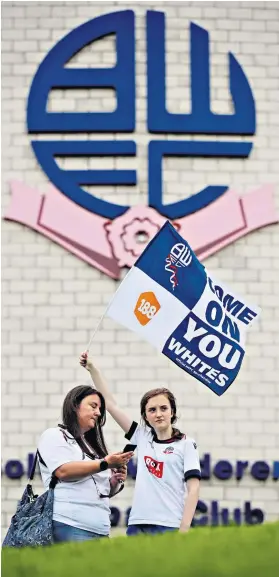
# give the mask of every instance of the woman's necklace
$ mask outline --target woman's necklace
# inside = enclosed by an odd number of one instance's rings
[[[90,453],[88,454],[93,453],[96,458],[99,458],[99,456],[93,447],[90,446],[86,440],[84,435],[81,436],[81,437],[84,444],[87,448],[89,452]]]

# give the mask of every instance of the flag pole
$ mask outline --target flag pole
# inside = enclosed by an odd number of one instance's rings
[[[111,300],[109,304],[106,308],[105,311],[99,320],[95,329],[93,332],[87,345],[86,352],[87,353],[89,353],[90,347],[95,336],[100,326],[112,301]]]
[[[130,273],[133,267],[131,267],[127,274],[126,274],[124,278],[120,283],[117,289],[112,297],[109,302],[104,312],[98,322],[96,327],[91,336],[86,349],[86,353],[89,353],[90,347],[95,336],[98,330],[112,303],[119,289],[122,284],[126,279]]]

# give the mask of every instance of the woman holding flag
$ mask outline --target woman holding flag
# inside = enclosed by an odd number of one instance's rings
[[[126,438],[138,451],[137,473],[134,497],[128,524],[127,535],[134,535],[142,533],[163,533],[167,531],[174,531],[187,532],[190,528],[198,500],[201,475],[199,457],[196,444],[193,439],[185,435],[173,426],[177,419],[176,401],[173,394],[167,388],[160,388],[149,391],[141,398],[140,406],[142,425],[135,422],[118,406],[99,370],[88,357],[88,353],[84,352],[80,358],[80,364],[87,369],[97,390],[101,392],[105,399],[107,410],[123,430]]]

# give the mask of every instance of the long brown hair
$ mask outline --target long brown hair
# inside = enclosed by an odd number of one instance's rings
[[[175,424],[177,420],[177,409],[176,400],[173,394],[169,389],[165,388],[157,388],[149,391],[144,394],[140,402],[140,406],[141,416],[146,426],[152,429],[153,436],[157,437],[155,431],[151,426],[147,420],[146,415],[146,406],[149,400],[154,397],[159,395],[163,395],[167,397],[169,401],[172,411],[171,424]],[[178,430],[180,429],[173,428],[173,436],[181,440],[185,435]]]
[[[86,397],[93,394],[98,395],[101,404],[100,411],[100,415],[97,420],[94,427],[85,433],[84,436],[87,442],[92,448],[92,457],[96,452],[99,457],[105,457],[108,453],[103,434],[102,429],[106,421],[106,411],[105,400],[102,394],[93,387],[84,385],[80,385],[75,387],[68,392],[63,403],[62,414],[63,424],[62,428],[65,428],[75,439],[83,451],[88,454],[88,449],[83,441],[78,421],[77,411],[82,400]]]

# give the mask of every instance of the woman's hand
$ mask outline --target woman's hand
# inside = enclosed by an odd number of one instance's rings
[[[129,461],[132,457],[134,453],[132,452],[121,453],[123,452],[119,453],[114,453],[106,456],[105,459],[108,462],[109,468],[115,468],[119,469],[126,466]]]
[[[125,481],[127,477],[127,467],[126,465],[121,467],[116,471],[118,472],[113,472],[113,473],[110,480],[112,488],[113,487],[115,487],[120,481],[125,482]]]
[[[86,351],[82,353],[79,360],[81,366],[85,368],[90,372],[94,367],[94,365],[91,359],[88,358],[88,352]]]

